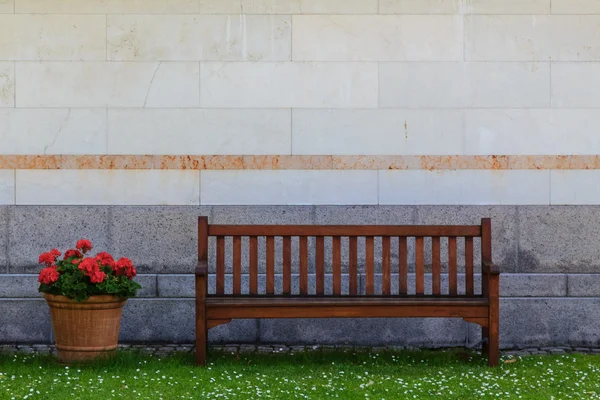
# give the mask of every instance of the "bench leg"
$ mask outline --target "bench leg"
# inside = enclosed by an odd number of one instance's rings
[[[498,298],[496,298],[490,306],[489,315],[488,343],[488,363],[490,367],[498,366],[499,362],[499,309]]]
[[[196,315],[196,364],[199,366],[206,366],[207,350],[207,344],[208,329],[206,317],[204,304],[200,304],[199,305],[197,301],[196,308],[197,306]]]

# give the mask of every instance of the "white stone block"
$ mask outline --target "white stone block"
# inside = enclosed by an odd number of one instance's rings
[[[109,15],[107,20],[108,28],[108,53],[111,60],[119,60],[216,61],[289,61],[291,56],[291,16],[243,15]]]
[[[397,170],[393,171],[379,171],[379,203],[385,205],[404,204],[409,205],[536,205],[549,204],[550,192],[550,171],[536,170],[502,170],[498,171],[484,170],[429,171],[425,170]]]
[[[0,0],[0,13],[13,13],[14,9],[14,0]]]
[[[15,170],[0,170],[0,205],[15,205]]]
[[[331,170],[321,171],[302,170],[232,171],[217,171],[211,170],[201,172],[201,205],[348,205],[377,204],[377,171],[335,171]]]
[[[17,91],[17,107],[197,107],[199,103],[199,63],[151,62],[78,62],[66,63],[62,62],[26,63],[16,62],[18,86]]]
[[[551,205],[600,205],[600,170],[553,170],[551,173]]]
[[[462,17],[445,15],[365,15],[359,16],[347,15],[309,16],[293,16],[293,61],[463,61],[463,24]]]
[[[106,154],[106,109],[32,109],[9,108],[0,110],[0,154],[20,154],[24,155],[41,154]]]
[[[550,11],[550,0],[380,0],[379,6],[381,14],[491,14],[548,14]]]
[[[600,63],[554,63],[552,66],[552,107],[600,107]]]
[[[377,0],[224,0],[200,0],[202,13],[237,14],[345,14],[376,14],[378,7]]]
[[[0,60],[17,60],[26,61],[31,60],[82,61],[106,60],[106,25],[105,16],[99,15],[23,15],[7,14],[0,16]]]
[[[15,107],[15,74],[14,63],[10,62],[0,62],[0,107]]]
[[[443,63],[409,62],[405,63],[381,63],[379,69],[379,107],[412,108],[432,107],[436,108],[507,107],[513,108],[522,107],[548,107],[550,103],[550,66],[546,63]]]
[[[463,149],[463,110],[399,110],[395,109],[363,110],[332,110],[294,109],[292,115],[292,154],[317,155],[323,154],[346,155],[450,155],[461,154]]]
[[[259,63],[201,63],[201,107],[222,107],[285,108],[290,107],[313,108],[377,108],[377,65],[373,63],[338,63],[334,62],[318,63],[291,63],[287,62],[275,63]]]
[[[575,16],[555,15],[533,15],[525,16],[498,15],[494,16],[471,16],[465,17],[465,59],[472,61],[591,61],[600,60],[600,16],[594,15],[579,15]]]
[[[16,0],[16,13],[38,13],[61,14],[72,13],[76,14],[93,13],[98,14],[129,13],[152,14],[156,13],[160,14],[167,13],[197,13],[200,9],[200,5],[198,0]]]
[[[495,154],[508,155],[589,155],[600,154],[600,136],[597,131],[600,124],[600,113],[592,109],[542,109],[514,110],[507,109],[503,110],[465,110],[465,154],[474,155],[491,155]]]
[[[552,14],[600,14],[600,1],[596,0],[552,0]]]
[[[199,172],[190,170],[185,171],[181,170],[16,170],[16,204],[23,205],[199,205]]]
[[[198,154],[215,155],[290,154],[291,143],[290,110],[238,109],[175,109],[171,110],[161,109],[152,110],[132,109],[109,109],[108,154],[158,154],[187,155]]]

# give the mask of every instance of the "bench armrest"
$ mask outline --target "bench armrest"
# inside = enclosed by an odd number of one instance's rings
[[[500,274],[500,270],[499,266],[495,264],[490,261],[484,260],[482,263],[482,272],[485,274],[495,275],[499,275]]]
[[[207,277],[208,273],[208,262],[204,260],[202,261],[198,261],[195,271],[196,278],[197,277]]]

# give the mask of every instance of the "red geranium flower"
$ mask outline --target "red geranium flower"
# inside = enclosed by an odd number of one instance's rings
[[[97,261],[89,257],[84,259],[78,264],[78,267],[85,275],[90,276],[95,272],[93,271],[99,270],[99,266]]]
[[[47,253],[42,253],[39,258],[39,263],[41,264],[45,264],[48,266],[53,265],[56,259],[55,255],[50,252],[45,252]]]
[[[95,270],[90,276],[90,281],[93,283],[100,283],[105,279],[106,275],[105,273],[98,269],[99,270]]]
[[[127,258],[122,258],[117,261],[115,265],[114,270],[117,276],[121,276],[124,275],[131,279],[136,276],[137,272],[131,260]]]
[[[79,258],[83,257],[82,253],[78,250],[74,249],[69,249],[71,250],[67,250],[64,257],[65,260],[73,257],[78,258]]]
[[[49,252],[56,258],[58,258],[61,254],[61,252],[60,251],[56,249],[53,249]]]
[[[95,260],[96,260],[103,266],[107,266],[113,268],[114,268],[115,264],[115,262],[113,258],[109,253],[105,252],[101,252],[96,255]]]
[[[77,242],[76,247],[77,249],[82,251],[84,254],[92,249],[92,245],[90,241],[86,239],[82,239]]]
[[[81,261],[81,259],[74,259],[72,262],[73,265],[78,265]]]
[[[53,265],[43,269],[40,273],[38,278],[39,282],[48,285],[50,285],[57,281],[60,277],[60,274],[59,274],[55,265]]]

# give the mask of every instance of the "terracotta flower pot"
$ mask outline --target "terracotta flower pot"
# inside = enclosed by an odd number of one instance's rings
[[[77,302],[61,295],[53,295],[45,293],[44,296],[50,308],[52,322],[59,362],[66,363],[91,361],[100,358],[107,358],[115,355],[117,349],[121,315],[126,299],[110,295],[94,296],[83,302]]]

